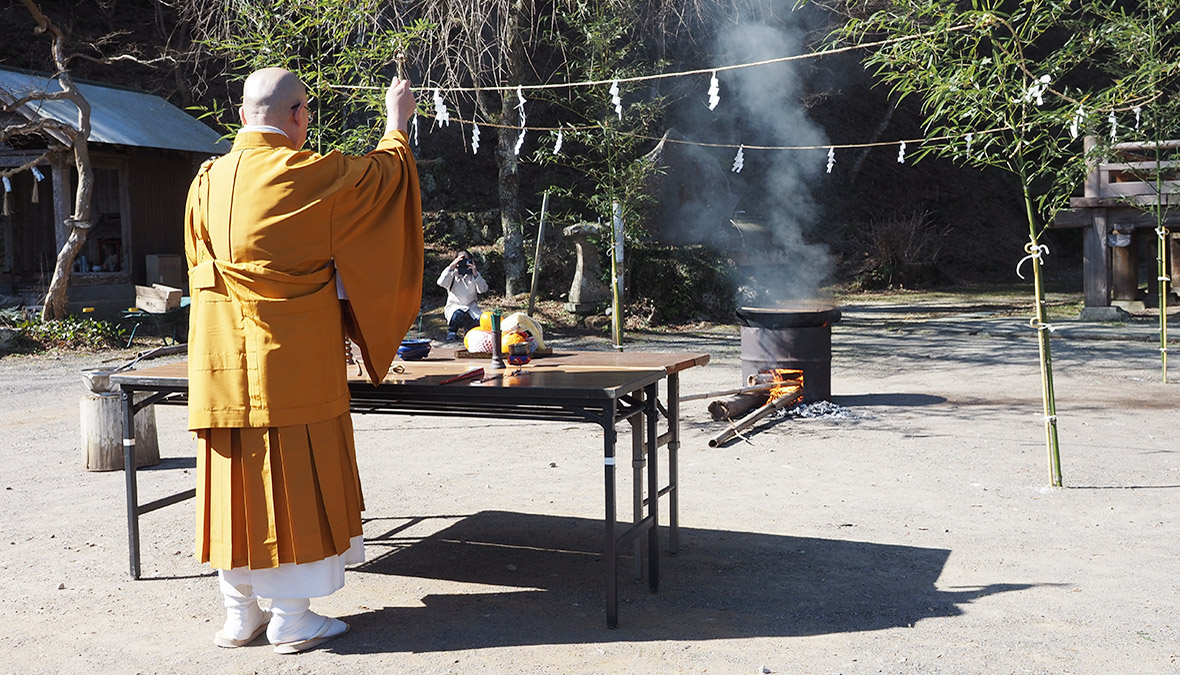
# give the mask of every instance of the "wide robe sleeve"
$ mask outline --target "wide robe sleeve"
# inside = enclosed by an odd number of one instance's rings
[[[332,209],[332,254],[337,272],[341,276],[351,310],[346,320],[349,335],[359,345],[370,382],[377,384],[386,376],[403,338],[420,311],[424,260],[421,203],[416,166],[404,131],[386,133],[373,152],[362,158],[340,156],[343,163],[342,182]]]

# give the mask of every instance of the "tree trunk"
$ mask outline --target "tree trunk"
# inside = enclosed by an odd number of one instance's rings
[[[498,133],[497,159],[498,169],[498,194],[500,204],[504,254],[505,278],[505,295],[510,297],[527,291],[527,269],[520,204],[520,184],[515,147],[521,133],[519,129],[499,128]],[[520,28],[530,20],[533,8],[531,0],[516,0],[512,7],[514,19],[511,23],[503,50],[506,75],[509,82],[521,83],[525,69],[524,43]],[[517,110],[518,98],[503,93],[500,97],[500,117],[502,126],[509,126],[515,122],[522,127],[520,114]]]
[[[87,140],[90,128],[88,103],[80,96],[73,102],[80,107],[80,116],[83,120],[79,127],[83,130],[74,137],[73,147],[79,180],[75,195],[75,206],[74,215],[66,221],[70,231],[67,240],[58,253],[52,278],[43,303],[42,320],[56,320],[64,318],[67,312],[68,286],[74,262],[86,240],[90,226],[91,198],[93,187],[93,171],[89,158]]]
[[[505,296],[512,296],[525,290],[524,279],[526,270],[519,196],[520,181],[514,148],[520,133],[518,130],[501,128],[498,132],[498,144],[496,152],[498,168],[498,189],[504,252],[505,280]],[[502,111],[504,119],[509,119],[515,105],[509,96],[503,96],[502,101]]]
[[[68,288],[70,275],[74,261],[85,242],[87,237],[87,230],[79,227],[72,227],[66,243],[58,253],[52,279],[43,302],[42,320],[54,320],[64,318],[67,312]]]
[[[93,172],[89,158],[88,141],[91,128],[89,103],[77,88],[68,70],[68,61],[64,50],[65,36],[43,13],[33,0],[21,0],[38,25],[37,33],[48,33],[52,40],[51,51],[54,63],[58,70],[57,80],[66,94],[66,99],[78,108],[78,125],[76,130],[67,128],[60,129],[70,137],[79,178],[75,194],[75,213],[64,223],[69,226],[69,235],[59,250],[52,279],[43,302],[42,320],[54,320],[65,318],[67,306],[68,286],[74,260],[85,241],[90,224],[91,200],[93,185]]]

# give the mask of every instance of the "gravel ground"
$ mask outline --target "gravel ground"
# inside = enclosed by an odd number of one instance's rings
[[[78,413],[82,369],[124,354],[0,357],[0,507],[6,515],[0,527],[0,646],[3,672],[203,673],[360,672],[1063,673],[1180,672],[1180,524],[1174,514],[1180,490],[1180,368],[1162,385],[1152,322],[1105,325],[1059,322],[1052,337],[1065,489],[1049,489],[1034,331],[999,308],[941,301],[922,305],[850,305],[834,331],[833,400],[843,414],[775,419],[719,449],[706,444],[722,427],[708,418],[705,400],[683,405],[681,551],[663,558],[660,592],[629,581],[630,558],[621,561],[620,627],[605,628],[599,543],[602,481],[598,437],[590,425],[372,416],[355,416],[360,467],[365,488],[367,562],[350,571],[346,588],[312,607],[350,622],[352,631],[317,652],[281,657],[263,643],[235,650],[218,649],[210,642],[221,620],[215,579],[193,560],[191,501],[143,516],[143,580],[128,578],[122,472],[96,473],[81,469]],[[713,362],[683,374],[684,394],[728,388],[741,381],[737,329],[723,327],[691,334],[630,336],[636,349],[708,351]],[[193,486],[194,460],[182,408],[160,407],[156,412],[163,462],[138,474],[142,502]],[[564,348],[603,347],[602,341],[570,341]]]

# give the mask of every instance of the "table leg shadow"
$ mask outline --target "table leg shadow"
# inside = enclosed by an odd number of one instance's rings
[[[1026,589],[1039,584],[1009,583],[940,591],[935,584],[951,551],[944,549],[706,529],[682,529],[682,553],[663,567],[661,591],[650,594],[645,583],[628,583],[629,555],[620,555],[620,628],[609,632],[602,626],[602,552],[598,549],[602,524],[600,520],[498,511],[486,511],[464,516],[433,516],[391,520],[385,532],[380,519],[366,522],[368,562],[354,568],[357,573],[399,576],[455,582],[454,593],[429,593],[420,599],[424,606],[379,608],[348,617],[357,639],[343,639],[333,649],[341,653],[445,651],[498,646],[590,642],[727,639],[749,637],[798,636],[877,630],[910,625],[927,618],[958,616],[962,605],[992,594]],[[427,535],[410,534],[435,527]]]

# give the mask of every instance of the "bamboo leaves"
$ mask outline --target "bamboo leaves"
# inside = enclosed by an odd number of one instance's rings
[[[384,128],[379,122],[382,105],[382,89],[341,92],[332,88],[331,84],[342,83],[377,86],[389,83],[397,55],[422,37],[430,27],[422,21],[397,30],[383,18],[382,4],[373,0],[250,0],[227,5],[221,31],[202,42],[215,52],[226,56],[241,78],[258,68],[274,66],[286,68],[299,76],[315,101],[315,123],[309,131],[309,144],[320,152],[336,149],[351,153],[360,153],[371,147],[382,134]],[[234,128],[235,121],[222,119],[224,126]]]
[[[1133,111],[1137,133],[1148,111],[1173,124],[1154,127],[1155,138],[1163,138],[1164,128],[1176,129],[1180,67],[1180,13],[1174,2],[1113,3],[1102,0],[1025,0],[1018,3],[974,0],[970,9],[931,0],[895,0],[865,20],[851,21],[835,34],[837,39],[863,43],[882,38],[906,38],[867,55],[865,62],[898,97],[919,97],[928,137],[943,139],[926,143],[917,158],[934,153],[971,165],[1003,168],[1017,177],[1030,235],[1025,251],[1032,260],[1036,315],[1030,324],[1038,331],[1046,437],[1052,485],[1062,485],[1056,428],[1057,421],[1048,333],[1052,330],[1045,318],[1041,264],[1048,249],[1038,240],[1045,226],[1068,201],[1096,157],[1083,152],[1079,136],[1101,135],[1111,143],[1121,134],[1132,133],[1127,125],[1119,126],[1119,116]],[[1159,271],[1161,304],[1166,301],[1161,243]],[[958,33],[948,28],[969,21],[976,29]],[[1161,312],[1161,334],[1166,336],[1166,316]],[[1166,360],[1167,340],[1161,338],[1161,352]],[[1162,228],[1162,206],[1156,213]]]

